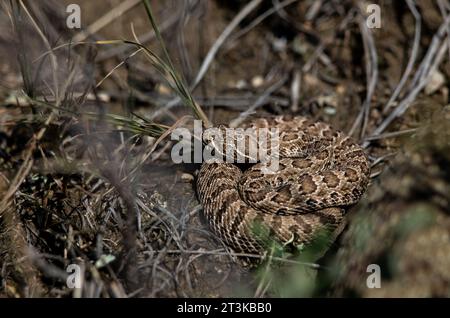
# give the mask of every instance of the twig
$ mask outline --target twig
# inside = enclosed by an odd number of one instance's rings
[[[305,19],[308,21],[310,21],[314,20],[314,19],[318,13],[323,3],[323,0],[316,0],[318,1],[314,1],[310,7],[305,15]]]
[[[224,43],[233,30],[238,26],[240,22],[260,4],[263,0],[253,0],[247,4],[231,22],[217,39],[207,54],[191,86],[191,90],[194,90],[206,73],[210,65],[220,48]]]
[[[227,256],[242,257],[254,258],[264,260],[268,257],[264,255],[245,253],[223,252],[219,250],[207,251],[209,250],[165,250],[163,251],[153,251],[156,253],[164,252],[170,254],[184,254],[182,253],[191,254],[214,255],[222,256],[221,255]],[[314,263],[302,262],[283,258],[279,257],[271,257],[272,260],[278,261],[291,264],[306,266],[316,269],[322,268],[323,269],[324,267],[318,264]]]
[[[119,17],[132,8],[141,2],[141,0],[127,0],[121,3],[109,11],[86,28],[86,30],[82,31],[74,36],[73,41],[78,42],[84,41],[88,36],[97,32]]]
[[[364,136],[367,126],[370,110],[371,100],[375,90],[378,78],[378,59],[373,37],[372,33],[367,27],[365,18],[360,13],[359,18],[359,24],[361,31],[365,50],[366,64],[366,72],[368,80],[367,83],[367,89],[366,98],[361,108],[361,110],[354,123],[351,129],[349,134],[352,135],[359,123],[363,120],[360,137]]]
[[[263,297],[264,294],[268,288],[271,284],[272,280],[272,277],[268,277],[270,273],[270,266],[271,262],[269,260],[265,266],[262,276],[254,294],[254,298],[259,298]],[[271,260],[271,256],[270,254],[270,258]]]
[[[245,6],[235,17],[228,25],[217,39],[210,49],[205,58],[193,82],[190,87],[190,91],[193,91],[203,78],[208,70],[214,58],[219,50],[232,32],[246,16],[252,12],[263,0],[253,0]],[[176,97],[168,103],[165,107],[154,113],[150,118],[153,119],[180,102],[180,98]]]
[[[249,32],[255,27],[267,18],[273,14],[299,0],[286,0],[274,6],[270,9],[265,12],[252,21],[250,24],[234,34],[229,40],[228,43],[226,50],[227,51],[231,48],[236,41],[236,40]]]
[[[243,112],[236,118],[231,121],[229,126],[232,127],[237,127],[250,115],[259,107],[264,104],[266,99],[274,92],[281,88],[287,81],[288,77],[287,75],[284,75],[279,81],[274,84],[269,88],[262,94],[259,97],[248,109]]]
[[[291,85],[291,111],[295,113],[296,112],[298,111],[299,107],[300,90],[301,86],[301,74],[300,70],[296,69],[295,69],[293,73],[293,77]]]
[[[434,57],[437,52],[438,48],[443,37],[450,22],[450,16],[448,16],[441,25],[436,33],[433,37],[430,45],[428,50],[419,67],[409,87],[410,90],[417,86],[429,74],[429,69]]]
[[[450,14],[450,3],[446,0],[438,0],[438,5],[440,9],[441,13],[441,14],[445,20]],[[448,55],[449,62],[450,60],[450,25],[448,25],[447,28],[447,45],[448,51],[449,57]],[[448,9],[448,14],[447,12]]]
[[[59,85],[57,72],[58,68],[58,64],[56,56],[47,38],[33,17],[30,13],[26,6],[23,2],[23,0],[19,0],[20,5],[26,13],[36,30],[39,35],[43,41],[47,49],[50,53],[50,58],[52,65],[52,70],[54,89],[54,93],[56,102],[55,102],[58,107],[61,101],[59,91]]]
[[[103,82],[108,78],[119,68],[123,65],[130,59],[140,52],[143,51],[143,48],[139,48],[130,54],[124,59],[109,71],[95,86],[97,88],[102,85]]]
[[[125,54],[130,51],[130,48],[126,46],[122,46],[118,47],[114,47],[99,53],[97,59],[96,57],[96,62],[101,62],[117,55]],[[173,14],[168,18],[163,21],[159,27],[160,31],[164,31],[171,27],[174,23],[178,21],[178,14]],[[138,43],[144,43],[151,42],[155,38],[155,34],[154,30],[149,31],[151,32],[146,33],[138,38]]]
[[[417,132],[418,129],[416,128],[412,128],[414,129],[409,129],[393,132],[386,133],[378,135],[373,135],[366,138],[364,139],[367,141],[371,141],[383,139],[387,138],[391,138],[400,136],[410,134]]]
[[[415,20],[415,29],[414,40],[413,45],[411,51],[411,55],[408,61],[408,63],[402,76],[398,84],[389,100],[384,107],[383,111],[385,111],[392,106],[395,100],[396,100],[404,86],[413,68],[415,62],[417,58],[418,51],[420,43],[421,29],[421,16],[417,10],[412,0],[406,0],[407,4],[413,15]]]
[[[167,82],[172,87],[174,91],[178,93],[178,98],[184,99],[186,106],[190,106],[199,119],[202,120],[204,126],[208,128],[212,125],[200,106],[195,101],[190,92],[194,89],[186,87],[186,86],[181,75],[177,73],[169,55],[155,19],[150,4],[148,0],[142,0],[148,17],[163,52],[163,59],[160,58],[149,49],[141,45],[132,27],[133,34],[136,40],[133,44],[144,49],[146,55],[155,67],[161,71],[164,77],[166,71],[175,83]],[[131,43],[133,42],[129,41],[127,42]]]
[[[394,119],[404,114],[418,94],[419,94],[428,82],[433,73],[442,60],[447,47],[447,42],[442,40],[443,35],[446,31],[446,29],[450,22],[450,16],[448,16],[439,28],[435,35],[434,35],[428,50],[419,68],[423,71],[420,76],[415,76],[419,81],[416,86],[412,87],[409,93],[375,130],[369,137],[379,135],[389,126]],[[365,148],[369,146],[370,142],[371,141],[367,140],[361,145]],[[431,64],[432,57],[435,58]]]

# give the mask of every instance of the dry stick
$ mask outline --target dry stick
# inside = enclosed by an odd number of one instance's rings
[[[156,140],[152,146],[146,153],[139,161],[136,165],[131,171],[129,175],[134,175],[138,170],[145,162],[153,152],[156,148],[162,141],[164,139],[171,134],[173,130],[184,124],[190,117],[191,116],[183,116],[178,120],[169,128]],[[124,179],[128,178],[128,176],[127,175]]]
[[[103,52],[99,54],[95,61],[100,62],[120,54],[124,54],[131,50],[126,46],[120,46],[118,47],[114,47]],[[178,14],[175,14],[164,20],[159,27],[160,31],[164,31],[170,27],[176,22],[178,21]],[[143,44],[151,41],[156,37],[154,30],[152,30],[147,33],[143,35],[138,38],[138,42]]]
[[[331,44],[335,38],[334,36],[322,41],[321,39],[319,44],[311,56],[308,60],[302,67],[302,72],[305,73],[309,72],[318,60],[327,66],[332,66],[329,57],[323,52],[325,48]],[[356,10],[355,8],[352,8],[338,26],[335,32],[339,32],[343,30],[352,18],[352,16]],[[319,3],[320,1],[315,2]]]
[[[109,71],[95,86],[97,88],[102,85],[103,82],[108,78],[119,68],[123,65],[130,59],[140,52],[143,51],[143,48],[139,48],[131,53],[127,56],[120,62]]]
[[[325,43],[321,42],[314,51],[310,58],[308,60],[302,67],[302,72],[304,73],[308,73],[315,64],[319,58],[324,56],[323,51],[325,47]]]
[[[308,21],[310,21],[314,20],[318,13],[323,3],[323,0],[316,0],[318,1],[314,1],[312,5],[310,7],[305,15],[305,19]]]
[[[231,121],[229,126],[232,127],[238,127],[247,117],[253,113],[254,113],[255,109],[259,107],[264,104],[265,100],[274,92],[281,88],[286,82],[289,76],[285,75],[280,79],[280,80],[267,89],[264,93],[260,95],[253,105],[250,106],[247,110],[243,112],[236,118]]]
[[[387,158],[395,156],[398,153],[396,152],[391,152],[393,153],[388,153],[382,156],[378,157],[373,157],[369,158],[374,161],[371,162],[370,168],[372,169],[378,164],[382,162]],[[372,179],[374,176],[371,174],[370,178]],[[381,170],[380,173],[376,173],[376,175],[375,176],[381,173]]]
[[[179,21],[175,27],[176,41],[175,39],[177,49],[178,49],[180,56],[180,63],[183,75],[191,80],[192,74],[192,65],[188,53],[189,51],[186,46],[186,39],[184,30],[188,24],[190,19],[193,12],[190,8],[191,4],[190,1],[185,1],[181,6],[181,12],[180,16]]]
[[[437,48],[440,44],[442,38],[446,32],[446,30],[450,22],[450,15],[444,21],[439,28],[437,32],[433,37],[430,45],[428,50],[412,81],[409,86],[409,90],[414,89],[429,73],[429,68],[435,55],[437,51]]]
[[[413,45],[411,50],[411,54],[404,72],[398,84],[389,100],[384,107],[383,111],[385,111],[392,106],[395,100],[396,100],[404,86],[413,68],[415,62],[417,58],[420,43],[421,29],[421,16],[417,10],[414,4],[411,0],[407,0],[407,4],[413,15],[415,20],[415,29],[414,40]]]
[[[301,85],[301,74],[300,70],[296,69],[295,69],[293,73],[293,77],[290,89],[291,93],[291,111],[295,113],[299,110],[299,104]]]
[[[219,252],[222,250],[207,251],[209,250],[183,250],[175,250],[153,251],[158,254],[161,252],[169,254],[184,254],[182,253],[191,254],[213,255],[222,256],[228,256],[243,257],[254,258],[264,260],[268,257],[264,255],[245,253]],[[321,268],[325,268],[315,263],[302,262],[283,258],[279,257],[272,257],[271,255],[270,260],[278,261],[291,264],[307,266],[316,269]]]
[[[11,208],[12,198],[26,177],[32,169],[34,161],[32,155],[37,146],[38,143],[42,138],[49,124],[54,117],[54,113],[51,113],[44,125],[31,139],[27,150],[24,157],[24,160],[5,194],[0,202],[0,216],[4,217],[7,228],[15,229],[11,234],[11,240],[16,246],[15,254],[18,254],[17,258],[18,260],[20,255],[23,259],[21,266],[24,271],[25,278],[29,286],[33,286],[36,288],[35,293],[42,293],[43,289],[36,277],[38,276],[32,263],[27,256],[28,253],[26,236],[17,218],[15,209]]]
[[[370,69],[370,79],[368,83],[367,95],[363,106],[365,114],[364,115],[363,128],[362,126],[361,136],[364,136],[366,130],[369,117],[371,101],[373,95],[375,90],[378,78],[378,58],[373,37],[372,33],[368,29],[364,19],[361,16],[360,23],[362,26],[364,36],[363,37],[364,42],[370,53],[370,63],[367,67],[368,72]]]
[[[254,94],[242,93],[244,94],[228,95],[230,96],[220,95],[209,98],[200,96],[194,96],[194,99],[203,107],[213,107],[218,105],[223,107],[227,107],[233,109],[247,109],[249,103],[254,102],[255,98]],[[265,100],[266,104],[274,103],[283,107],[291,106],[290,98],[277,96],[270,96]],[[142,101],[153,103],[155,103],[155,98],[151,98],[147,96],[138,95],[137,98]],[[160,97],[157,102],[159,104],[168,102],[171,99],[169,98]],[[125,95],[117,94],[117,92],[105,92],[109,95],[107,96],[116,97],[126,96]],[[143,94],[138,91],[133,91],[138,94]],[[179,102],[176,106],[183,106]]]
[[[0,202],[0,215],[4,215],[10,222],[14,222],[17,224],[9,224],[16,228],[14,242],[18,243],[17,253],[24,255],[23,266],[27,268],[27,275],[36,276],[34,268],[29,262],[29,258],[26,257],[28,251],[25,248],[27,243],[23,230],[20,225],[16,223],[17,221],[15,214],[15,210],[10,208],[12,198],[28,174],[30,172],[34,162],[32,155],[37,146],[38,142],[41,140],[45,133],[49,124],[53,119],[56,111],[53,111],[46,120],[43,127],[30,139],[28,148],[25,153],[24,160],[9,187],[8,191],[4,195]],[[59,85],[56,72],[57,70],[57,60],[48,40],[26,7],[22,0],[20,0],[19,3],[29,18],[32,24],[42,39],[45,45],[50,52],[50,58],[53,70],[53,79],[55,87],[55,96],[56,102],[59,106],[60,100],[58,89]],[[30,278],[25,278],[28,280],[36,280],[35,276]],[[38,292],[43,290],[42,288],[38,288]],[[36,282],[32,285],[40,283]]]
[[[18,0],[21,6],[29,18],[32,24],[43,41],[47,49],[50,54],[50,58],[52,65],[52,72],[54,88],[55,100],[56,106],[60,106],[60,101],[59,86],[57,72],[58,68],[58,64],[56,56],[53,49],[50,44],[47,38],[36,22],[23,2],[23,0]]]
[[[431,76],[427,76],[424,80],[420,82],[418,86],[414,88],[402,102],[398,106],[380,125],[373,133],[373,134],[366,138],[366,139],[362,146],[365,148],[369,145],[372,140],[375,140],[379,138],[372,138],[381,134],[388,126],[392,121],[403,114],[409,107],[413,101],[420,92],[425,86],[428,82]],[[431,70],[435,70],[437,66],[442,60],[447,46],[446,43],[443,43],[440,48],[435,63],[433,63]],[[429,75],[433,73],[429,72]]]
[[[264,294],[267,289],[268,289],[272,282],[272,277],[268,277],[270,272],[270,263],[272,262],[268,262],[265,266],[262,276],[254,294],[253,298],[261,298]]]
[[[7,192],[3,196],[2,200],[0,202],[0,216],[4,213],[7,207],[11,204],[11,200],[14,194],[18,189],[23,181],[30,171],[33,165],[33,160],[32,156],[33,152],[36,147],[36,136],[32,136],[31,142],[27,151],[23,162],[15,176],[13,180],[10,184]]]
[[[253,0],[242,9],[239,13],[225,29],[222,33],[217,39],[205,58],[195,79],[190,90],[194,90],[206,73],[210,65],[218,51],[223,44],[231,33],[247,15],[253,11],[263,0]]]
[[[105,168],[99,167],[102,174],[114,187],[122,199],[123,199],[126,211],[126,215],[125,224],[123,225],[121,230],[123,239],[123,248],[122,255],[125,281],[128,288],[133,291],[138,288],[137,249],[137,234],[138,228],[137,219],[139,215],[139,210],[135,200],[135,194],[129,181],[122,182],[113,167],[107,167]]]
[[[420,81],[399,104],[375,130],[369,137],[380,135],[390,124],[393,120],[405,113],[405,112],[410,106],[412,102],[428,82],[432,74],[443,59],[447,46],[447,42],[443,41],[442,40],[443,35],[446,31],[447,26],[450,22],[450,16],[445,20],[441,25],[437,33],[433,37],[431,44],[422,62],[420,67],[424,72],[422,76],[420,76]],[[370,140],[365,140],[362,146],[365,148],[370,144]],[[432,57],[435,57],[433,63],[431,63]]]
[[[378,135],[373,135],[369,137],[368,137],[364,140],[370,141],[382,139],[391,138],[409,134],[412,134],[418,131],[418,129],[417,128],[413,128],[411,129],[407,129],[399,131],[391,132]]]
[[[300,0],[287,0],[278,4],[265,12],[259,16],[254,20],[250,24],[239,31],[229,39],[226,51],[228,51],[233,45],[236,41],[236,40],[249,32],[255,27],[271,15],[277,12],[287,6],[295,2],[299,1]]]
[[[441,14],[445,20],[450,14],[450,3],[446,0],[444,4],[444,0],[438,0],[438,5],[440,9],[441,13]],[[448,51],[449,57],[448,55],[449,62],[450,60],[450,25],[448,25],[447,28],[447,43]],[[449,10],[449,13],[446,12],[446,10]]]
[[[367,89],[366,98],[356,119],[348,135],[352,135],[363,119],[363,121],[361,132],[361,137],[365,135],[370,109],[371,100],[374,93],[378,78],[378,59],[375,46],[373,37],[366,24],[364,17],[360,13],[359,18],[359,24],[364,45],[365,53],[367,81]]]
[[[82,31],[74,36],[74,42],[84,41],[88,36],[97,32],[122,15],[126,12],[131,9],[142,1],[140,0],[128,0],[124,2],[112,9],[86,28],[86,30]]]
[[[27,257],[28,247],[27,237],[21,222],[20,217],[14,206],[10,205],[0,214],[2,221],[2,233],[0,233],[0,237],[2,241],[2,249],[6,248],[7,255],[2,255],[2,262],[4,266],[6,262],[13,268],[15,278],[12,279],[16,280],[19,279],[24,281],[25,285],[21,297],[42,297],[45,292],[45,288],[40,280],[39,272],[36,269],[31,259]],[[3,282],[8,284],[9,279],[5,278]],[[0,196],[2,193],[2,189],[0,189]]]
[[[193,82],[190,87],[190,91],[193,91],[203,78],[208,70],[214,58],[219,50],[223,45],[231,33],[247,15],[251,13],[263,0],[253,0],[246,5],[224,30],[212,46],[206,56]],[[155,118],[174,106],[180,102],[180,98],[176,97],[169,102],[165,107],[155,112],[150,118],[151,120]]]

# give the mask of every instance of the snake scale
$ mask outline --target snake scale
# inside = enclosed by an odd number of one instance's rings
[[[342,132],[333,129],[323,122],[314,122],[305,117],[272,116],[264,118],[256,118],[243,125],[244,128],[278,128],[280,133],[279,152],[279,170],[273,174],[263,174],[262,170],[267,163],[258,162],[242,171],[239,165],[225,162],[203,162],[197,180],[197,191],[204,210],[204,214],[213,232],[238,253],[262,253],[265,247],[260,237],[255,232],[255,226],[263,226],[274,239],[282,243],[307,244],[313,240],[319,229],[334,229],[343,221],[346,207],[356,203],[365,191],[369,182],[370,168],[366,155],[360,146]]]

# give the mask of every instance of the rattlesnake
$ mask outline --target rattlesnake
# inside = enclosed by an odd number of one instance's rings
[[[214,233],[238,253],[261,253],[265,247],[263,241],[257,233],[258,225],[268,230],[271,236],[281,243],[291,242],[295,244],[308,243],[313,240],[319,229],[335,228],[342,222],[345,211],[344,207],[356,203],[366,189],[369,180],[370,170],[368,161],[364,152],[351,138],[321,122],[314,122],[304,117],[275,116],[271,117],[253,119],[242,127],[249,128],[278,128],[280,132],[279,152],[280,156],[278,173],[270,174],[261,174],[264,163],[253,164],[243,172],[236,164],[216,161],[203,163],[197,179],[197,191],[206,217]]]

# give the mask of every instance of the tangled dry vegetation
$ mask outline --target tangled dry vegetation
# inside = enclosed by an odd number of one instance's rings
[[[450,296],[450,168],[450,118],[449,107],[450,53],[450,1],[380,1],[382,25],[379,29],[367,28],[366,1],[298,1],[294,0],[210,1],[150,1],[170,59],[140,1],[78,1],[83,11],[83,31],[67,29],[65,5],[72,1],[2,1],[0,13],[0,48],[0,297],[45,297],[276,296]],[[260,269],[250,271],[235,262],[237,256],[212,235],[205,224],[193,185],[198,164],[175,165],[170,158],[170,131],[177,126],[191,127],[194,116],[218,125],[255,114],[299,114],[327,122],[355,137],[368,152],[372,167],[372,180],[367,196],[348,212],[347,224],[324,258],[313,259],[309,250],[292,259],[284,255],[266,259]],[[366,288],[366,269],[368,264],[380,264],[383,276],[382,289]],[[82,270],[82,289],[67,289],[67,265],[78,264]],[[182,83],[176,95],[169,86]]]

